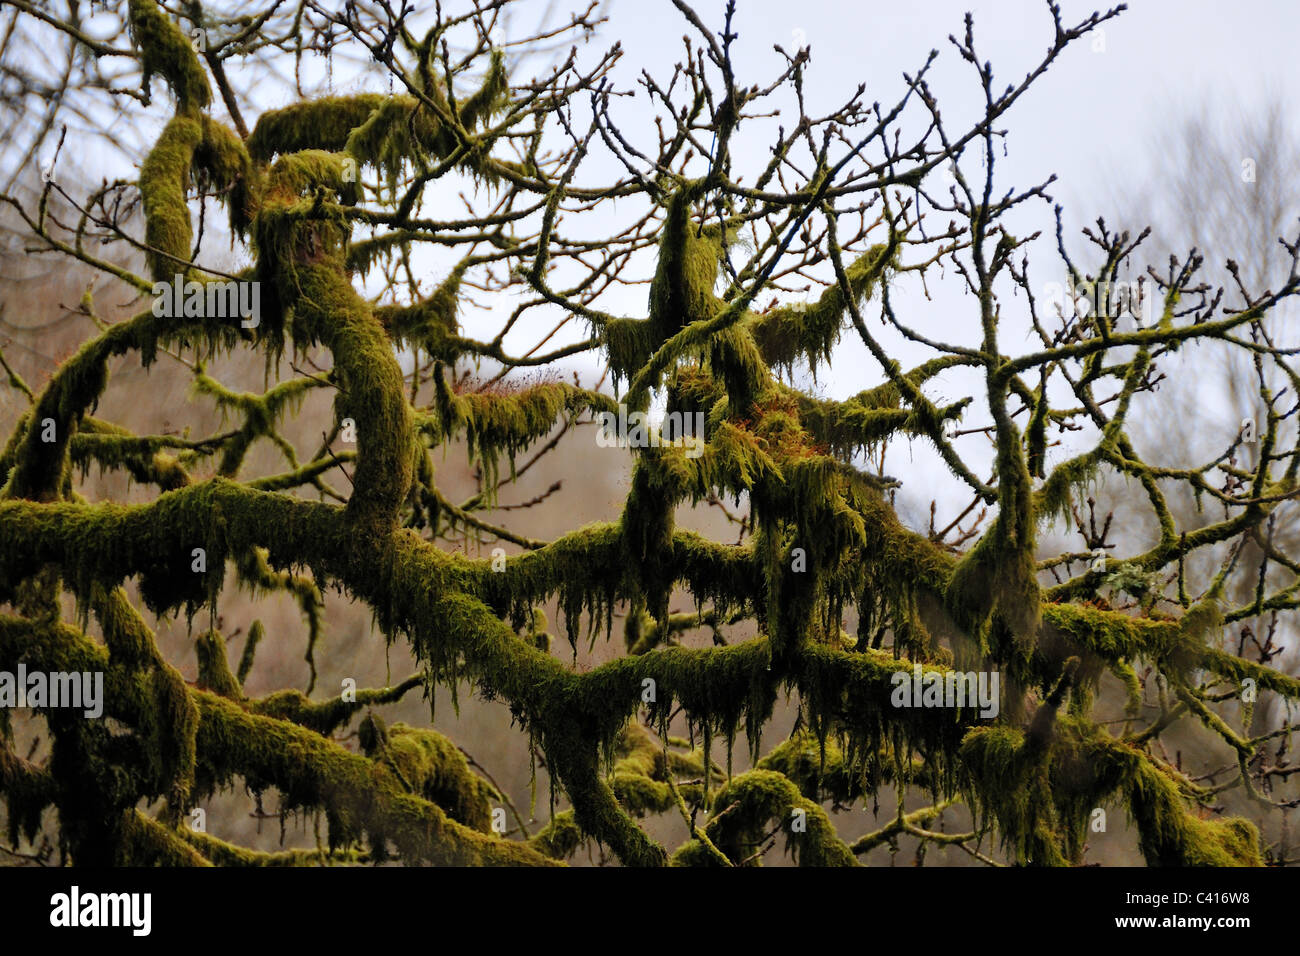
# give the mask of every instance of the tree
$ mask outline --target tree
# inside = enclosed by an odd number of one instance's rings
[[[1000,93],[969,18],[952,44],[983,90],[983,111],[961,130],[947,124],[927,83],[933,52],[888,109],[854,95],[821,119],[803,109],[808,51],[794,51],[771,83],[746,87],[736,75],[734,4],[717,25],[675,0],[693,36],[669,78],[641,78],[659,121],[651,134],[618,125],[617,47],[589,63],[574,49],[525,82],[507,53],[594,29],[592,11],[518,42],[503,35],[502,2],[478,2],[461,15],[349,3],[339,13],[314,4],[227,19],[186,3],[178,20],[152,0],[129,0],[130,51],[96,40],[70,19],[19,4],[27,27],[69,38],[81,63],[123,57],[136,64],[146,114],[168,113],[133,182],[113,182],[80,199],[51,178],[32,201],[3,196],[36,245],[99,270],[142,298],[140,312],[104,327],[37,389],[4,366],[29,405],[0,456],[0,670],[42,675],[103,674],[103,718],[32,698],[53,739],[48,760],[0,748],[10,843],[32,838],[53,806],[61,849],[76,864],[302,862],[318,854],[267,855],[197,832],[185,819],[196,800],[240,781],[326,819],[331,860],[542,865],[596,840],[626,865],[754,863],[780,832],[800,864],[842,864],[903,837],[1036,865],[1082,863],[1095,810],[1122,805],[1150,864],[1260,864],[1265,856],[1253,821],[1213,813],[1217,793],[1236,785],[1263,806],[1287,779],[1258,760],[1284,736],[1249,737],[1229,722],[1259,694],[1300,697],[1300,681],[1220,647],[1223,625],[1297,604],[1299,566],[1265,536],[1297,494],[1294,408],[1261,383],[1261,419],[1225,443],[1258,445],[1253,471],[1224,456],[1200,468],[1169,468],[1138,455],[1126,433],[1132,407],[1152,397],[1157,361],[1200,340],[1225,343],[1296,384],[1288,350],[1266,334],[1263,318],[1300,289],[1300,240],[1285,242],[1291,271],[1276,291],[1204,286],[1197,255],[1148,271],[1151,314],[1109,294],[1144,238],[1094,230],[1098,266],[1078,269],[1056,236],[1065,276],[1096,308],[1051,310],[1028,266],[1039,232],[1016,238],[1006,223],[1048,203],[1050,181],[1019,191],[994,182],[1000,121],[1065,48],[1120,12],[1096,13],[1070,27],[1050,3],[1051,43],[1039,64]],[[394,687],[247,697],[243,683],[260,644],[284,639],[255,628],[233,673],[215,607],[228,573],[251,592],[295,595],[314,647],[323,589],[338,588],[370,606],[384,634],[412,645],[424,671]],[[546,828],[524,840],[505,836],[498,792],[440,732],[384,722],[381,707],[424,685],[463,686],[507,703],[557,789]],[[591,419],[634,465],[621,518],[542,542],[489,519],[499,493],[563,432]],[[146,366],[164,353],[192,363],[196,392],[234,417],[235,427],[206,436],[140,435],[93,415],[113,357],[137,353]],[[1157,519],[1158,535],[1124,558],[1103,554],[1107,529],[1085,528],[1085,550],[1039,555],[1040,527],[1070,513],[1102,470],[1133,480]],[[233,57],[298,68],[303,53],[368,60],[393,90],[304,97],[247,125]],[[912,530],[898,518],[881,448],[899,441],[930,448],[973,501],[947,529]],[[954,269],[969,296],[971,335],[923,332],[890,295],[938,267]],[[1181,720],[1230,746],[1240,771],[1228,785],[1202,787],[1182,776],[1160,741]],[[582,626],[611,640],[615,609],[626,610],[625,655],[584,672],[555,652],[541,605],[555,598],[575,649]],[[287,350],[329,359],[253,394],[233,391],[206,373],[212,355],[261,352],[276,378]],[[805,373],[831,372],[850,328],[879,367],[882,384],[841,402],[800,387]],[[199,622],[194,686],[162,654],[137,606]],[[438,489],[433,451],[463,438],[481,474],[481,493],[457,506]],[[900,813],[880,830],[844,840],[823,804],[851,805],[894,788]],[[309,457],[281,437],[281,423],[317,389],[333,394],[332,419]],[[75,470],[95,463],[159,490],[144,504],[86,500]],[[734,546],[683,529],[678,510],[733,500],[742,536]],[[528,373],[591,352],[605,361],[619,395]],[[203,255],[208,198],[224,203],[242,263],[221,270]],[[1224,515],[1188,531],[1172,519],[1164,488],[1173,483],[1211,499]],[[458,320],[475,293],[516,303],[490,339],[468,336]],[[1270,556],[1247,606],[1230,603],[1236,551],[1252,539]],[[691,838],[670,853],[637,824],[645,814],[681,814]],[[782,689],[799,700],[795,733],[766,750],[762,734]],[[649,263],[648,316],[615,315],[606,306]],[[241,476],[250,446],[265,439],[283,450],[283,471]],[[431,292],[418,280],[426,244],[457,256]],[[508,334],[552,315],[556,326],[524,354],[507,350]],[[1069,429],[1094,438],[1090,450],[1061,460],[1048,438]],[[983,379],[975,393],[946,403],[929,396],[964,372]],[[958,800],[976,814],[971,832],[940,832],[938,820]],[[960,422],[989,437],[989,450],[960,454],[951,434]],[[1234,549],[1208,576],[1187,571],[1191,558],[1226,543]],[[89,239],[139,252],[144,269],[97,256]],[[1006,355],[1017,320],[1038,340],[1033,350]],[[1114,681],[1128,709],[1114,722],[1099,696]],[[445,546],[470,534],[494,548],[478,558]],[[741,145],[758,129],[775,134],[765,156]],[[751,768],[735,772],[731,752],[743,732]],[[815,300],[782,302],[800,283],[823,288]],[[605,229],[615,199],[632,223]],[[356,719],[359,752],[335,738]],[[900,342],[929,356],[906,369]],[[934,805],[902,812],[913,790]],[[697,612],[669,612],[684,591]],[[617,170],[588,179],[600,156]],[[453,204],[444,186],[475,186]]]

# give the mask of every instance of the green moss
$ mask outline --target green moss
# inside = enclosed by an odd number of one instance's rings
[[[324,97],[264,113],[259,118],[248,140],[248,150],[253,159],[266,163],[278,154],[294,153],[306,149],[322,150],[333,153],[342,152],[352,131],[363,124],[388,98],[380,94],[360,94],[346,97]]]
[[[329,736],[349,721],[351,717],[364,708],[399,700],[412,689],[423,686],[422,678],[412,677],[392,688],[356,690],[346,698],[341,696],[322,701],[313,701],[299,690],[281,690],[266,697],[247,702],[250,712],[283,720],[308,728],[324,736]],[[363,722],[361,729],[363,745],[374,724]]]
[[[260,194],[263,187],[260,169],[254,166],[246,147],[233,130],[213,120],[206,114],[201,118],[203,135],[194,155],[194,166],[206,179],[207,186],[221,197],[228,207],[231,226],[234,233],[241,236],[246,235],[257,213]]]
[[[529,844],[540,853],[553,859],[562,860],[572,857],[586,837],[577,825],[572,811],[566,811],[555,815],[547,825],[529,840]]]
[[[474,130],[502,109],[508,102],[510,89],[504,53],[499,49],[493,49],[489,56],[489,63],[482,83],[478,90],[459,104],[458,113],[459,120],[467,129]]]
[[[169,122],[141,166],[140,187],[146,224],[146,242],[150,248],[146,253],[150,273],[156,281],[170,281],[175,274],[187,275],[193,236],[186,196],[195,151],[203,140],[202,125],[198,119],[180,114]]]
[[[709,820],[703,828],[708,839],[735,864],[749,861],[759,853],[772,820],[784,831],[789,852],[801,866],[856,866],[857,862],[852,852],[836,835],[831,821],[821,806],[803,797],[793,783],[780,774],[771,771],[755,770],[738,776],[716,794]],[[673,855],[673,865],[704,865],[711,859],[703,852],[698,840],[690,840]]]
[[[1021,731],[1011,727],[997,726],[972,730],[962,743],[960,752],[968,799],[977,813],[996,822],[1004,843],[1021,865],[1060,866],[1067,863],[1057,809],[1053,801],[1045,757]]]
[[[181,827],[174,834],[193,847],[215,866],[232,867],[297,867],[319,865],[336,865],[359,864],[369,862],[370,856],[366,851],[354,849],[326,851],[321,849],[302,849],[273,852],[259,852],[235,845],[205,833],[195,831],[187,827]]]
[[[617,408],[608,396],[562,383],[544,383],[501,394],[471,392],[457,395],[452,391],[441,376],[436,378],[438,419],[422,422],[421,429],[437,445],[464,433],[471,461],[483,465],[486,485],[493,488],[499,479],[499,456],[508,456],[512,479],[516,453],[554,430],[560,414],[575,416],[587,411],[610,411]]]
[[[1019,446],[999,453],[999,513],[978,542],[960,561],[954,571],[945,596],[945,604],[954,621],[970,636],[1006,633],[1017,654],[1037,643],[1040,620],[1040,604],[1035,549],[1036,539],[1028,472]],[[987,625],[994,614],[1002,627],[987,631]]]
[[[1135,763],[1129,793],[1129,808],[1140,834],[1140,848],[1150,866],[1263,866],[1258,830],[1252,822],[1240,817],[1209,820],[1197,818],[1187,811],[1179,795],[1178,787],[1168,775],[1145,761]]]
[[[832,351],[839,339],[847,308],[844,294],[837,282],[825,290],[814,304],[782,306],[752,317],[749,321],[752,334],[768,367],[790,369],[800,359],[807,361],[814,374],[819,363],[829,363]],[[881,244],[871,247],[844,270],[855,302],[871,297],[878,282],[884,278],[887,269],[895,264],[897,245]]]
[[[224,638],[216,630],[208,630],[199,635],[195,642],[198,661],[198,677],[197,686],[231,700],[240,700],[244,697],[239,683],[230,671],[227,661]]]
[[[376,316],[396,345],[419,346],[434,360],[453,367],[462,350],[453,340],[460,332],[457,314],[459,306],[460,284],[466,268],[463,263],[452,271],[427,299],[407,306],[383,306],[375,310]]]
[[[257,648],[265,634],[265,628],[261,620],[257,619],[252,622],[242,652],[236,675],[237,679],[242,687],[252,669]]]
[[[393,774],[408,792],[421,796],[438,806],[454,820],[483,833],[490,832],[492,803],[501,799],[500,794],[490,785],[472,772],[464,756],[454,743],[435,731],[418,729],[399,723],[385,730],[379,717],[372,714],[363,719],[362,725],[372,724],[372,728],[361,732],[366,755]]]
[[[524,843],[495,838],[458,822],[433,803],[410,792],[384,757],[375,762],[349,752],[311,731],[286,722],[246,713],[234,704],[200,691],[195,693],[201,715],[199,742],[201,777],[209,789],[240,774],[256,786],[274,785],[282,792],[284,808],[319,807],[326,811],[331,849],[369,834],[373,851],[391,843],[406,863],[429,862],[445,865],[541,865],[548,860]],[[394,764],[399,769],[410,759],[412,771],[436,763],[425,738],[406,745]],[[457,812],[478,813],[472,802]],[[434,776],[435,789],[450,782]]]
[[[211,102],[211,91],[190,39],[167,17],[153,0],[130,0],[128,5],[130,33],[133,41],[140,50],[143,70],[143,88],[147,98],[152,75],[162,76],[177,99],[177,114],[195,115]]]

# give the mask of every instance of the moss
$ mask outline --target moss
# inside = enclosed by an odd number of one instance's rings
[[[243,694],[240,685],[230,670],[227,662],[224,638],[216,630],[208,630],[199,635],[195,642],[198,659],[198,677],[197,686],[231,700],[242,700]]]
[[[48,772],[13,753],[6,740],[0,743],[0,791],[5,801],[7,836],[10,845],[17,848],[20,834],[30,842],[35,840],[41,829],[42,817],[45,809],[53,804],[57,795],[57,784]]]
[[[215,866],[232,867],[297,867],[319,865],[341,865],[365,863],[371,859],[367,851],[354,849],[326,851],[321,849],[300,849],[275,852],[264,852],[252,850],[224,841],[208,834],[182,827],[175,834],[192,846]]]
[[[299,690],[281,690],[266,697],[247,702],[250,712],[283,720],[308,728],[324,736],[330,736],[361,710],[375,705],[394,702],[416,687],[424,686],[420,677],[412,677],[391,688],[357,690],[347,698],[341,696],[322,701],[314,701]],[[374,724],[362,722],[362,746]]]
[[[815,374],[818,363],[829,363],[832,350],[838,341],[847,310],[846,298],[837,282],[828,287],[814,304],[782,306],[754,316],[749,320],[752,334],[768,367],[790,369],[800,359],[805,360]],[[877,284],[894,263],[898,246],[886,243],[873,246],[848,266],[845,270],[854,301],[871,297]]]
[[[699,782],[704,778],[706,757],[703,748],[686,753],[659,745],[642,725],[634,721],[627,724],[619,734],[614,750],[615,759],[610,777],[610,785],[619,802],[634,816],[668,812],[678,806],[674,787],[680,790],[688,804],[701,805],[706,791],[700,782],[678,784],[676,778],[683,775]],[[710,781],[722,782],[722,772],[710,764]]]
[[[796,733],[766,754],[756,765],[756,769],[778,772],[795,784],[803,796],[817,803],[827,798],[834,800],[836,804],[847,804],[870,791],[865,767],[854,769],[835,740],[818,739],[814,733]]]
[[[1045,758],[1019,729],[998,726],[972,730],[962,742],[960,754],[968,799],[977,813],[996,822],[1005,846],[1014,853],[1017,862],[1023,865],[1058,866],[1067,864],[1057,810],[1053,801]]]
[[[1031,476],[1045,477],[1046,439],[1046,430],[1049,408],[1044,385],[1035,395],[1030,421],[1025,434],[1027,468]]]
[[[304,659],[308,665],[310,674],[307,692],[314,690],[317,673],[315,659],[315,650],[320,640],[323,628],[323,598],[313,578],[288,572],[276,572],[269,564],[267,550],[260,548],[254,548],[249,551],[235,555],[235,562],[241,584],[249,586],[255,593],[280,591],[290,594],[298,604],[307,628],[307,643]]]
[[[341,390],[336,409],[340,418],[351,417],[357,425],[358,455],[349,512],[366,533],[381,533],[394,527],[397,511],[410,489],[417,453],[400,370],[390,341],[369,307],[351,286],[345,271],[346,227],[329,217],[295,216],[291,189],[305,166],[292,161],[284,167],[286,188],[266,195],[257,228],[257,243],[263,271],[275,286],[279,300],[294,311],[296,339],[303,343],[319,341],[332,351],[335,361],[334,378]]]
[[[242,652],[236,675],[237,679],[242,687],[252,669],[257,648],[265,634],[265,628],[261,620],[257,619],[252,622]]]
[[[268,178],[267,188],[278,192],[277,198],[282,202],[286,194],[295,197],[314,196],[316,190],[321,188],[332,190],[346,206],[355,204],[359,197],[359,187],[355,178],[350,178],[347,155],[341,152],[332,152],[314,149],[306,149],[283,155],[271,168]]]
[[[1071,517],[1071,503],[1076,500],[1081,501],[1086,498],[1089,486],[1097,480],[1098,460],[1096,454],[1086,454],[1071,459],[1058,465],[1046,479],[1035,497],[1035,513],[1040,519],[1053,520],[1058,518],[1068,522]]]
[[[432,157],[446,158],[457,148],[456,138],[430,110],[413,96],[397,95],[385,99],[349,136],[345,146],[346,152],[360,164],[371,166],[383,174],[390,190],[395,193],[399,177],[408,164]],[[470,166],[477,164],[467,156]]]
[[[460,286],[466,268],[464,263],[451,271],[446,278],[428,298],[408,306],[382,306],[374,312],[396,345],[419,346],[434,360],[452,367],[461,354],[460,346],[454,341],[460,330],[457,315],[459,306]]]
[[[493,49],[490,54],[488,66],[482,83],[479,88],[459,105],[458,116],[461,123],[469,130],[476,129],[488,119],[499,112],[508,102],[510,89],[504,53],[499,49]]]
[[[746,862],[757,863],[756,857],[773,820],[786,834],[788,850],[800,866],[856,866],[857,862],[852,852],[836,835],[831,821],[821,806],[803,797],[793,783],[780,774],[771,771],[753,770],[738,776],[717,793],[709,819],[704,828],[705,835],[735,864]],[[673,865],[702,865],[710,859],[700,850],[699,840],[690,840],[673,855]],[[795,811],[802,811],[803,830],[794,828]]]
[[[137,781],[143,796],[166,795],[172,817],[187,807],[195,773],[198,714],[181,675],[162,658],[151,631],[129,602],[123,589],[95,589],[91,603],[99,620],[110,654],[110,666],[105,681],[105,697],[129,700],[137,710],[134,717],[137,738],[141,741],[146,771]]]
[[[186,197],[194,154],[203,139],[203,127],[199,120],[187,115],[179,115],[169,122],[141,165],[140,186],[146,223],[147,262],[154,281],[169,282],[175,274],[188,276],[193,234]]]
[[[1027,468],[1018,447],[1009,452],[999,452],[999,513],[977,543],[960,561],[954,571],[945,595],[945,604],[954,621],[971,637],[1000,631],[987,631],[990,616],[996,615],[1017,652],[1022,653],[1037,641],[1040,621],[1040,601],[1034,548],[1036,540]]]
[[[352,131],[363,124],[388,98],[380,94],[360,94],[346,97],[324,97],[266,112],[260,116],[248,140],[248,151],[255,160],[266,163],[278,154],[294,153],[306,149],[316,149],[333,153],[342,152]]]
[[[649,298],[649,317],[645,320],[624,320],[608,323],[600,330],[607,349],[616,384],[622,378],[634,379],[654,352],[687,327],[710,320],[724,305],[714,291],[726,239],[718,225],[699,227],[692,221],[691,204],[695,190],[685,185],[669,196]],[[758,348],[747,328],[734,327],[718,330],[703,343],[712,356],[718,375],[729,375],[751,392],[756,389],[751,380],[769,378]],[[641,397],[632,397],[633,403],[640,408]]]
[[[422,423],[422,431],[439,444],[464,433],[471,462],[478,461],[484,468],[484,484],[490,488],[496,486],[499,475],[499,459],[502,454],[509,458],[512,478],[516,453],[552,432],[561,413],[575,416],[587,411],[613,411],[616,407],[606,395],[561,383],[546,383],[528,386],[504,394],[476,393],[454,394],[443,378],[437,377],[436,381],[439,418]]]
[[[490,832],[492,803],[501,799],[500,794],[490,785],[472,772],[464,756],[454,743],[435,731],[418,729],[399,723],[385,729],[380,718],[372,714],[364,718],[362,736],[367,756],[393,774],[408,792],[421,796],[440,807],[452,819],[483,833]]]
[[[181,833],[137,811],[129,811],[123,814],[119,835],[121,849],[112,863],[116,866],[138,867],[142,866],[173,867],[207,867],[213,865],[199,850],[189,844]]]
[[[188,37],[168,19],[154,0],[130,0],[128,5],[130,33],[133,41],[140,50],[143,70],[143,89],[148,97],[151,76],[162,76],[177,99],[177,114],[197,115],[198,110],[210,105],[211,95],[209,84]]]
[[[235,132],[205,114],[201,119],[203,136],[194,154],[194,166],[206,180],[207,187],[216,192],[227,205],[232,230],[236,235],[245,236],[257,214],[260,195],[263,187],[261,172],[253,163],[245,145]]]
[[[540,853],[553,859],[564,860],[572,857],[586,837],[577,825],[572,811],[565,811],[555,815],[547,825],[529,840],[529,844]]]
[[[92,463],[97,464],[101,473],[105,470],[126,470],[135,481],[157,485],[162,492],[191,484],[191,477],[176,456],[166,453],[165,448],[184,448],[187,442],[168,436],[137,436],[122,428],[87,417],[82,419],[79,432],[69,442],[69,461],[85,477]]]
[[[321,807],[327,814],[331,850],[369,833],[373,845],[391,842],[406,863],[429,862],[447,865],[540,865],[548,860],[523,843],[494,838],[458,822],[433,803],[408,791],[392,767],[348,752],[311,731],[286,722],[247,713],[228,701],[195,691],[201,714],[199,741],[203,778],[209,788],[240,774],[255,783],[275,785],[282,792],[284,807]],[[414,742],[413,753],[394,761],[399,768],[410,756],[418,768],[433,759],[424,740]],[[474,813],[473,806],[461,808]]]
[[[1168,775],[1145,761],[1138,761],[1134,766],[1129,793],[1129,808],[1140,834],[1140,848],[1150,866],[1263,866],[1258,829],[1245,818],[1201,819],[1188,813],[1179,795],[1178,787]]]

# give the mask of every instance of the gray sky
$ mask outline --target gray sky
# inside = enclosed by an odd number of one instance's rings
[[[1295,54],[1300,8],[1284,0],[1247,0],[1237,3],[1140,0],[1098,34],[1075,42],[999,123],[1008,131],[1005,157],[998,148],[998,190],[1023,189],[1057,174],[1052,196],[1065,205],[1067,235],[1110,210],[1111,186],[1130,176],[1138,186],[1158,191],[1149,166],[1168,147],[1169,120],[1214,101],[1247,111],[1274,92],[1300,91],[1300,59]],[[735,21],[737,80],[742,85],[769,83],[785,62],[771,47],[811,45],[812,59],[806,78],[810,114],[830,112],[864,82],[866,99],[889,107],[904,91],[902,72],[915,73],[932,48],[941,53],[929,76],[950,132],[960,131],[977,118],[983,101],[973,67],[960,59],[947,38],[963,31],[963,13],[974,12],[977,47],[994,66],[996,91],[1021,80],[1037,63],[1052,36],[1052,19],[1041,0],[936,0],[924,3],[839,3],[828,0],[739,0]],[[682,35],[695,33],[668,0],[610,0],[607,23],[583,53],[588,62],[617,39],[625,53],[613,77],[618,87],[633,90],[642,68],[665,80],[683,54]],[[971,345],[978,330],[975,312],[949,270],[946,282],[931,274],[927,299],[918,282],[905,278],[890,291],[901,318],[922,332]],[[816,388],[831,397],[844,397],[882,381],[881,373],[854,335],[843,338],[831,374],[822,374]],[[1029,251],[1037,283],[1064,279],[1053,249],[1050,207],[1038,202],[1008,222],[1017,236],[1041,229],[1045,235]],[[743,123],[733,149],[735,172],[750,181],[767,156],[779,117]],[[622,130],[652,152],[655,139],[644,92],[615,102],[614,115]],[[232,85],[265,109],[292,100],[291,90],[265,81],[233,60],[229,68]],[[1003,351],[1013,353],[1030,345],[1017,298],[1004,295]],[[925,442],[893,451],[894,472],[942,471]],[[580,229],[594,236],[643,212],[642,202],[600,208]],[[606,311],[638,317],[646,314],[646,287],[615,290],[599,303]],[[489,313],[467,309],[461,317],[469,334],[490,338],[512,301],[504,296]],[[506,341],[507,351],[525,351],[556,318],[538,309]],[[538,3],[518,7],[517,34],[529,29],[550,10],[552,24],[584,5]],[[598,145],[578,179],[593,184],[622,176],[622,168]],[[930,393],[944,402],[984,391],[979,378],[958,372]],[[930,357],[930,352],[883,332],[882,337],[906,367]],[[80,157],[93,179],[134,173],[109,157]],[[376,87],[383,80],[353,76],[335,63],[332,89],[337,92]],[[724,4],[697,0],[694,8],[709,27],[721,29]],[[975,435],[958,445],[978,472],[987,441]],[[1063,19],[1067,26],[1087,16],[1096,5],[1063,0]],[[429,191],[426,212],[437,210],[464,182]],[[428,289],[440,281],[450,260],[427,256]],[[979,173],[980,155],[972,149],[962,161],[968,175]],[[594,355],[577,363],[592,379],[599,362]],[[1242,188],[1234,170],[1227,170],[1224,189]],[[962,425],[982,424],[980,409],[973,407]],[[152,115],[161,124],[167,111],[154,108]],[[935,494],[926,482],[916,493]],[[586,333],[577,325],[570,341]],[[643,276],[654,267],[647,256]],[[525,75],[542,67],[529,63]]]

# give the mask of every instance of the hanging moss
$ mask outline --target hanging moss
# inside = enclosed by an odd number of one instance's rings
[[[151,76],[162,76],[176,97],[178,114],[195,114],[211,102],[211,91],[190,39],[168,19],[154,0],[130,0],[128,7],[128,21],[132,40],[141,52],[143,72],[143,89],[148,97]]]
[[[35,840],[41,828],[43,812],[56,800],[57,784],[48,772],[13,753],[6,739],[0,745],[0,792],[5,800],[7,835],[9,845],[17,847],[20,834],[30,842]]]
[[[453,340],[460,332],[457,316],[459,305],[460,285],[467,265],[463,263],[452,270],[447,277],[428,298],[408,306],[383,306],[375,310],[376,316],[396,345],[418,346],[433,360],[453,367],[462,350]],[[366,271],[354,261],[352,265]]]
[[[829,363],[833,347],[837,345],[847,309],[845,297],[837,282],[828,287],[814,304],[782,306],[753,317],[750,321],[752,334],[768,367],[791,369],[797,360],[804,359],[814,372],[820,363]],[[874,245],[848,266],[845,271],[854,301],[869,299],[888,268],[894,265],[898,247],[895,243]]]
[[[512,479],[515,457],[518,452],[553,431],[560,414],[578,415],[586,411],[615,411],[617,407],[606,395],[561,383],[546,383],[524,387],[515,392],[503,394],[477,393],[454,394],[441,376],[435,379],[440,420],[423,425],[422,429],[438,444],[464,433],[471,461],[477,460],[483,465],[486,485],[491,488],[497,484],[499,455],[509,457]]]
[[[349,135],[385,103],[387,97],[380,94],[360,94],[346,97],[323,97],[262,113],[247,141],[248,151],[253,159],[265,163],[278,154],[286,154],[308,149],[322,150],[333,153],[342,152],[347,143]]]
[[[1249,821],[1239,817],[1210,820],[1197,818],[1188,812],[1179,796],[1177,786],[1165,773],[1143,760],[1134,765],[1129,792],[1129,809],[1139,831],[1141,851],[1150,866],[1263,866],[1258,829]]]
[[[194,165],[203,175],[209,188],[216,191],[227,205],[232,231],[237,235],[245,237],[257,213],[258,198],[263,187],[260,170],[253,165],[248,150],[234,131],[204,114],[201,119],[203,135],[194,155]]]
[[[126,470],[136,482],[157,485],[162,492],[191,484],[191,477],[176,457],[162,450],[166,448],[184,447],[185,442],[169,436],[136,436],[125,429],[87,417],[82,419],[79,432],[69,441],[69,462],[85,477],[93,463],[98,465],[101,473],[106,470]]]
[[[258,619],[251,622],[236,674],[237,679],[242,687],[252,669],[257,648],[266,633],[262,620]]]
[[[461,122],[467,129],[476,129],[486,120],[497,113],[508,103],[510,91],[509,81],[504,54],[500,49],[494,49],[490,52],[488,66],[482,83],[478,90],[459,104],[458,115]]]

